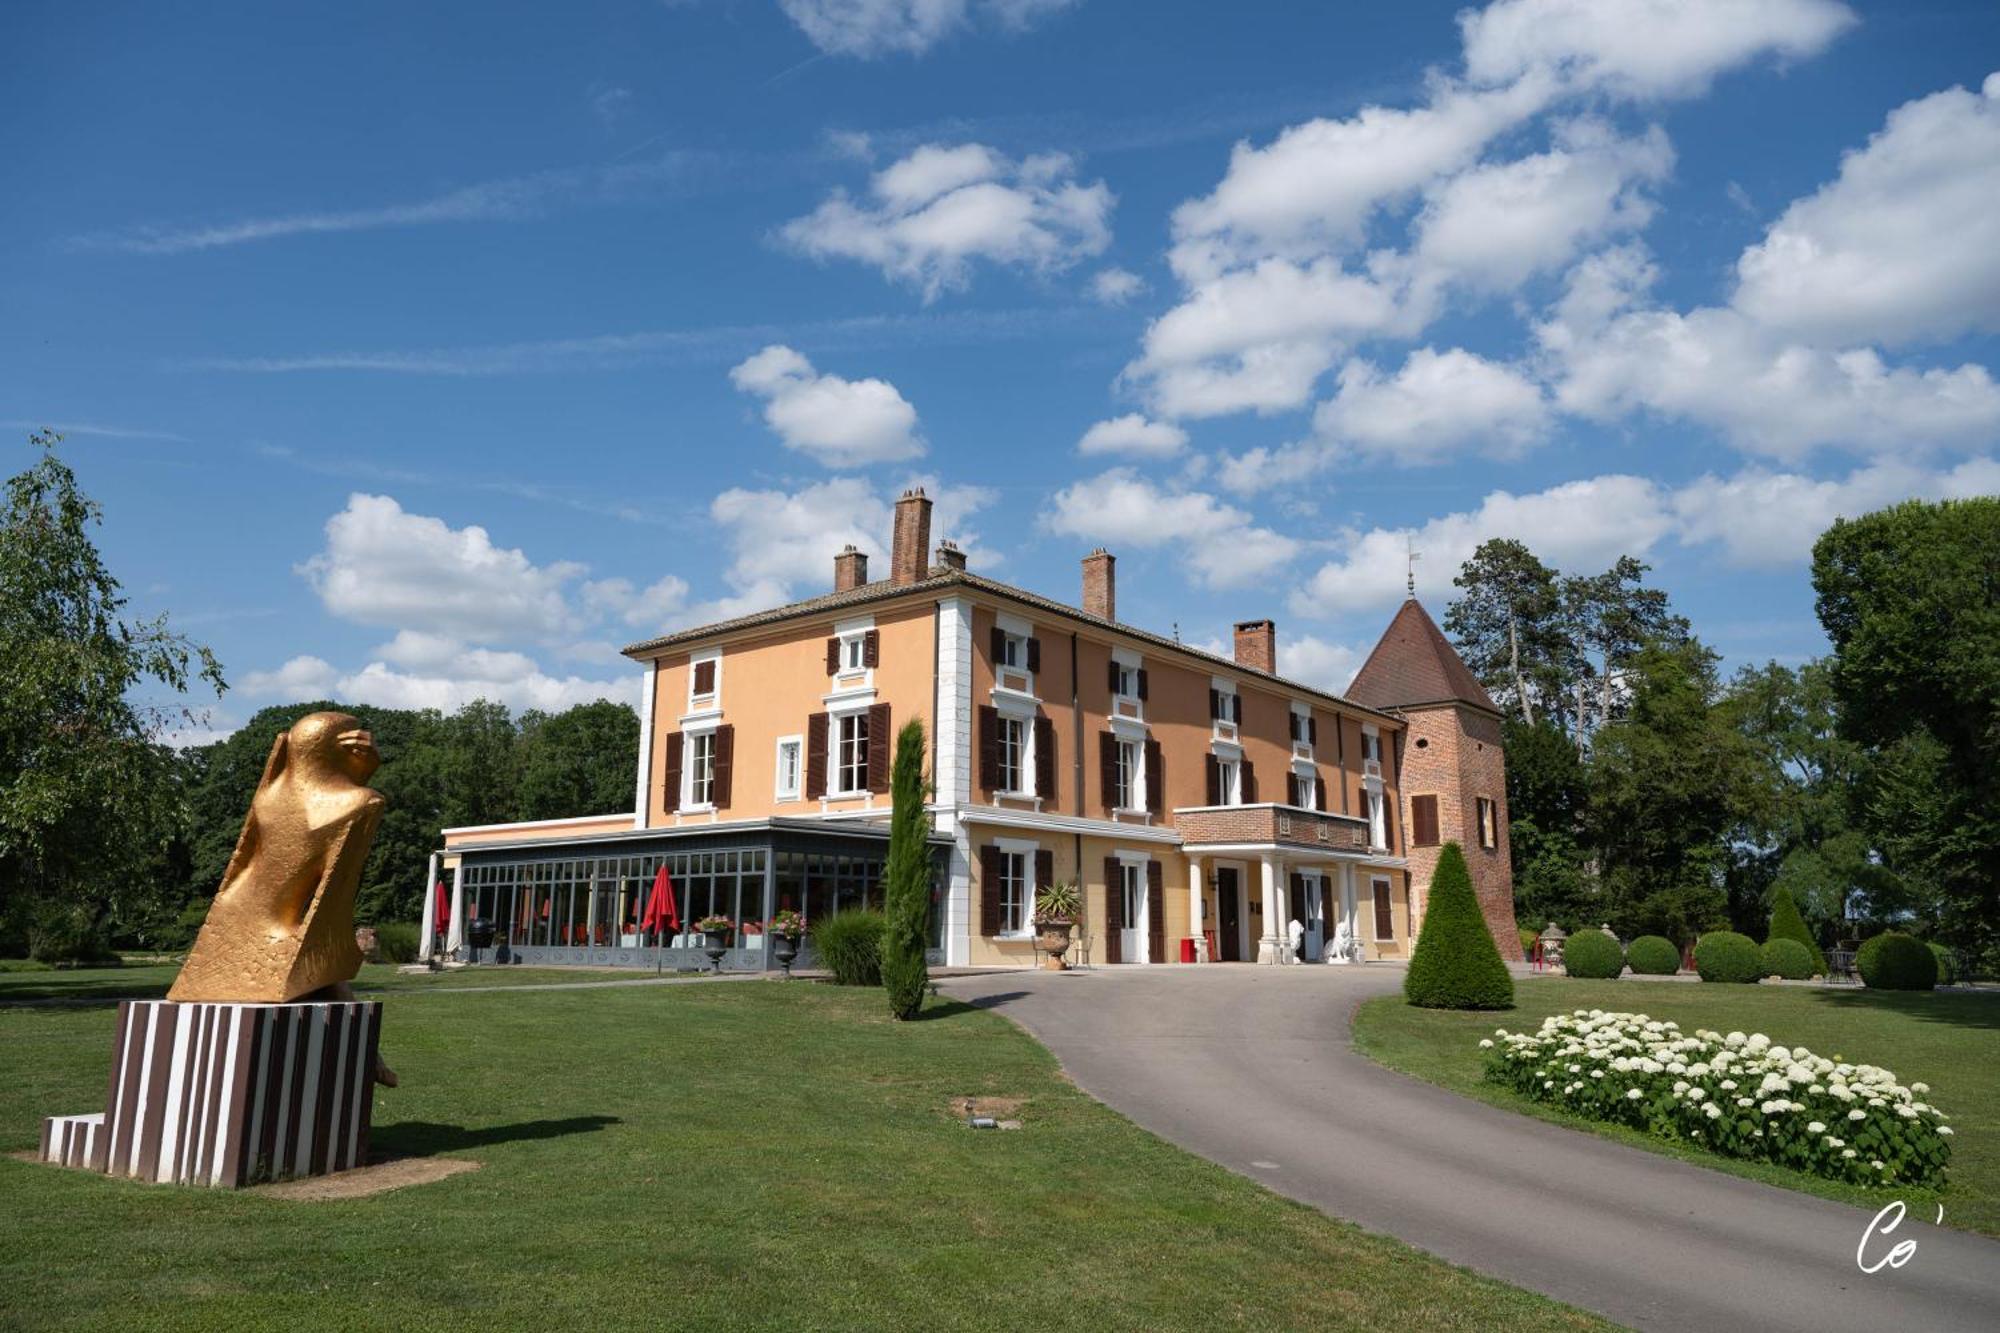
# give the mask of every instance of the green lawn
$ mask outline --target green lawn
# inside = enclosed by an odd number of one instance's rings
[[[0,1006],[8,1002],[54,1000],[111,1004],[122,998],[163,998],[179,970],[179,963],[101,968],[0,972]],[[354,983],[358,993],[368,995],[474,986],[516,986],[565,982],[628,980],[654,974],[630,969],[536,968],[521,966],[480,966],[421,974],[402,975],[393,964],[365,964]]]
[[[1898,994],[1862,990],[1548,978],[1519,983],[1515,1011],[1483,1014],[1411,1008],[1399,997],[1382,997],[1362,1005],[1353,1027],[1357,1046],[1382,1064],[1481,1100],[1745,1176],[1873,1208],[1900,1196],[1920,1215],[1936,1200],[1944,1203],[1947,1225],[2000,1236],[2000,995],[1965,993]],[[1903,1081],[1929,1083],[1928,1099],[1949,1115],[1955,1133],[1950,1184],[1939,1193],[1910,1189],[1894,1195],[1836,1184],[1777,1166],[1732,1161],[1622,1127],[1602,1125],[1523,1098],[1483,1081],[1484,1057],[1476,1042],[1497,1027],[1531,1031],[1548,1015],[1577,1008],[1636,1011],[1692,1029],[1762,1031],[1781,1044],[1805,1046],[1818,1054],[1887,1067]]]
[[[1045,1050],[999,1016],[937,1001],[919,1023],[892,1023],[879,992],[765,982],[464,995],[433,1004],[394,990],[386,997],[384,1049],[404,1086],[377,1094],[376,1149],[475,1158],[483,1170],[369,1199],[320,1204],[118,1181],[0,1158],[0,1326],[12,1328],[617,1328],[701,1326],[936,1328],[1306,1326],[1334,1328],[1549,1329],[1605,1327],[1594,1319],[1337,1222],[1163,1143],[1074,1089]],[[0,1150],[32,1148],[41,1114],[101,1105],[114,1015],[102,1005],[0,1007]],[[971,1131],[949,1113],[960,1094],[1025,1098],[1020,1132]]]

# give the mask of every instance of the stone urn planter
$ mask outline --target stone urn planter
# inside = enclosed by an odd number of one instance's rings
[[[787,980],[791,979],[791,968],[799,953],[801,940],[796,936],[780,934],[774,937],[773,954]]]
[[[704,951],[709,959],[711,973],[719,973],[721,960],[728,950],[734,923],[724,918],[706,918],[696,924],[696,930],[704,936]]]
[[[1081,908],[1080,892],[1073,881],[1058,881],[1035,891],[1035,913],[1036,945],[1045,955],[1044,970],[1060,971],[1068,968],[1063,956],[1069,948],[1073,929]]]
[[[1070,945],[1073,923],[1067,920],[1043,920],[1036,923],[1036,944],[1045,956],[1042,965],[1045,970],[1066,970],[1068,966],[1063,957]]]

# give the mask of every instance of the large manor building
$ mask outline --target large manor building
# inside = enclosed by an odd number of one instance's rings
[[[740,923],[724,967],[768,967],[764,922],[784,907],[816,920],[850,907],[880,906],[894,734],[911,717],[925,723],[934,848],[933,960],[946,965],[1030,964],[1035,893],[1058,879],[1078,884],[1085,910],[1077,931],[1091,962],[1276,961],[1291,955],[1291,922],[1301,924],[1303,962],[1344,945],[1352,958],[1407,958],[1442,843],[1463,846],[1486,917],[1503,954],[1517,959],[1499,712],[1415,597],[1404,604],[1344,697],[1278,676],[1274,622],[1238,622],[1227,658],[1117,620],[1114,556],[1099,549],[1082,560],[1081,605],[1067,604],[972,573],[953,544],[930,545],[930,501],[918,490],[897,502],[887,578],[870,579],[865,555],[851,547],[832,557],[833,590],[818,597],[636,644],[624,651],[644,668],[640,752],[631,812],[447,830],[431,879],[444,881],[459,911],[454,939],[475,916],[493,923],[509,958],[540,964],[703,965],[690,923],[713,913]],[[643,909],[661,864],[670,872],[681,929],[645,930]]]

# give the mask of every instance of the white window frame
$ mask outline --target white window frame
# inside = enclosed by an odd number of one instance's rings
[[[832,733],[828,780],[828,796],[834,798],[856,797],[867,793],[867,751],[869,739],[864,732],[870,718],[866,707],[834,713],[829,720]],[[849,743],[846,733],[850,723],[858,725],[864,731],[860,741],[859,767],[862,779],[858,787],[847,785],[849,765],[846,751]]]
[[[1115,770],[1123,776],[1124,790],[1122,794],[1125,799],[1115,802],[1115,809],[1122,813],[1147,813],[1146,743],[1143,738],[1114,734]]]
[[[705,710],[719,710],[722,696],[723,684],[722,654],[719,648],[695,652],[689,660],[687,688],[687,706],[690,713]],[[705,662],[714,664],[714,689],[710,694],[698,695],[695,691],[697,667]]]
[[[1387,805],[1384,792],[1378,786],[1370,786],[1365,793],[1368,806],[1368,817],[1371,849],[1384,849],[1388,847],[1385,819]]]
[[[1297,780],[1300,799],[1298,803],[1301,808],[1313,810],[1318,808],[1317,791],[1319,780],[1317,770],[1310,765],[1298,765],[1294,764],[1292,771]]]
[[[1036,856],[1043,849],[1037,842],[1002,838],[994,840],[1003,860],[1000,885],[992,886],[993,891],[1001,892],[1001,932],[996,938],[1007,940],[1030,939],[1034,932],[1034,920]],[[1012,929],[1008,927],[1008,911],[1005,893],[1008,878],[1006,862],[1007,858],[1018,858],[1020,924]]]
[[[1111,713],[1114,718],[1121,718],[1129,722],[1143,722],[1145,705],[1139,694],[1139,676],[1144,667],[1144,657],[1126,649],[1112,648],[1111,659],[1120,672],[1120,687],[1111,695]]]
[[[1150,872],[1148,868],[1153,858],[1150,854],[1120,850],[1115,853],[1120,865],[1120,883],[1117,887],[1121,895],[1125,890],[1125,878],[1130,876],[1133,892],[1133,899],[1138,905],[1138,912],[1127,918],[1125,929],[1133,929],[1137,935],[1137,952],[1142,957],[1125,959],[1127,963],[1151,964],[1166,961],[1151,957],[1150,886]]]
[[[1242,757],[1240,753],[1235,754],[1219,753],[1215,756],[1219,765],[1219,796],[1222,806],[1239,806],[1243,804],[1241,783]]]
[[[1476,834],[1480,850],[1495,851],[1499,848],[1499,825],[1497,800],[1488,796],[1480,795],[1475,797],[1475,815],[1478,825]]]
[[[1240,712],[1239,692],[1234,681],[1214,675],[1211,679],[1211,687],[1225,700],[1231,701],[1219,705],[1219,711],[1227,716],[1211,718],[1212,739],[1236,743],[1240,737],[1240,726],[1233,720]]]
[[[684,732],[682,772],[681,811],[694,813],[714,810],[715,748],[716,732],[711,726]],[[698,753],[705,759],[706,777],[700,774],[701,765],[696,762]],[[707,786],[706,796],[698,798],[696,788],[705,781]]]
[[[839,641],[838,664],[833,677],[836,691],[873,686],[873,668],[865,666],[865,639],[868,632],[876,627],[872,616],[858,619],[838,622],[833,626],[833,634]]]
[[[999,785],[996,790],[999,794],[1014,796],[1034,796],[1034,726],[1032,717],[1000,709],[997,716],[996,761],[998,769]],[[1012,782],[1008,781],[1008,755],[1010,734],[1015,738],[1012,743],[1014,754]]]
[[[774,749],[774,797],[779,801],[803,799],[804,736],[795,734],[776,738]],[[786,752],[789,746],[793,756],[791,781],[788,787],[786,780]]]
[[[1379,728],[1372,724],[1364,724],[1362,731],[1362,756],[1364,763],[1371,760],[1379,764],[1383,761],[1383,749]]]

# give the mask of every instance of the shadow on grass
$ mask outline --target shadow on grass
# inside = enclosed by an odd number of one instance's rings
[[[54,1006],[88,1008],[112,1006],[123,1000],[164,998],[171,984],[171,980],[107,977],[73,981],[45,980],[40,978],[59,978],[61,973],[35,974],[40,984],[8,984],[0,987],[0,1006]]]
[[[1921,1021],[1974,1030],[2000,1030],[2000,995],[1965,991],[1940,990],[1931,992],[1883,991],[1856,988],[1852,989],[1825,989],[1813,993],[1818,1001],[1838,1008],[1887,1010]]]
[[[541,1120],[471,1129],[462,1126],[422,1121],[404,1121],[376,1128],[370,1135],[370,1155],[373,1160],[407,1157],[425,1157],[447,1152],[485,1147],[501,1143],[556,1138],[578,1133],[593,1132],[622,1122],[618,1116],[590,1115],[554,1120]]]

